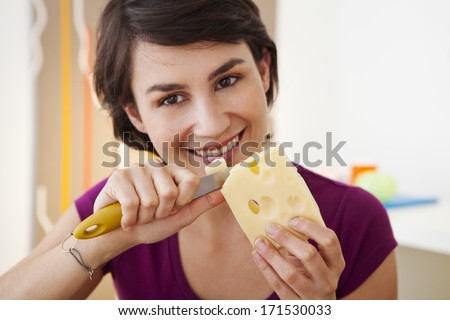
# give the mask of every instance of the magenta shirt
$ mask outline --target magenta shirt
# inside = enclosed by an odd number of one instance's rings
[[[304,179],[316,201],[326,225],[335,231],[339,239],[346,265],[338,284],[337,293],[337,299],[342,298],[356,289],[368,278],[394,249],[397,245],[385,208],[374,196],[364,190],[328,179],[297,165],[298,172]],[[151,299],[160,300],[173,299],[177,300],[190,299],[199,299],[189,285],[182,268],[178,244],[178,235],[176,234],[157,243],[146,245],[138,245],[119,255],[107,263],[104,268],[104,272],[111,272],[116,290],[119,299]],[[89,216],[92,212],[94,201],[108,179],[105,179],[88,191],[75,201],[79,215],[82,220]],[[279,299],[274,292],[268,299]]]

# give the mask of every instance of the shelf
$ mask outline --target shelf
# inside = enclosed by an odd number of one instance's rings
[[[446,201],[441,201],[435,204],[427,204],[405,207],[388,208],[388,213],[393,229],[395,237],[400,245],[404,246],[438,253],[450,255],[450,203]]]

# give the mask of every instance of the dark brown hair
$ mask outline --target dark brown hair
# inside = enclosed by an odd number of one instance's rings
[[[130,146],[155,152],[148,136],[134,128],[124,110],[122,106],[135,104],[131,89],[131,76],[132,53],[138,41],[142,41],[160,45],[175,46],[180,46],[202,41],[229,43],[237,43],[244,40],[248,45],[257,64],[263,57],[263,51],[271,55],[270,76],[271,87],[266,94],[267,102],[270,108],[274,100],[278,84],[277,59],[277,53],[275,44],[268,35],[265,27],[261,20],[257,6],[250,0],[111,0],[106,6],[101,17],[98,32],[98,41],[94,71],[94,86],[99,99],[104,107],[108,109],[113,121],[114,135]]]

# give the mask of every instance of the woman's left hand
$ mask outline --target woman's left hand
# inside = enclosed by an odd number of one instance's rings
[[[339,278],[345,267],[345,263],[338,238],[333,230],[326,228],[311,220],[299,217],[291,220],[291,228],[317,243],[318,249],[308,242],[301,239],[292,232],[279,225],[271,225],[266,228],[267,236],[282,246],[277,250],[268,240],[261,237],[256,240],[253,255],[255,262],[272,288],[281,299],[336,299],[336,291]]]

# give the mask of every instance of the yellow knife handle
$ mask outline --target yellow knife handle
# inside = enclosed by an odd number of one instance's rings
[[[91,238],[96,237],[109,232],[120,227],[121,223],[122,213],[120,203],[116,202],[103,208],[98,211],[94,213],[89,217],[84,220],[77,226],[73,232],[74,237],[78,239],[87,239]]]
[[[87,239],[99,236],[109,232],[120,227],[121,223],[122,213],[120,203],[116,202],[103,208],[98,211],[94,213],[89,217],[84,220],[77,226],[73,232],[74,237],[78,239]],[[155,153],[149,152],[149,157],[162,160]]]

